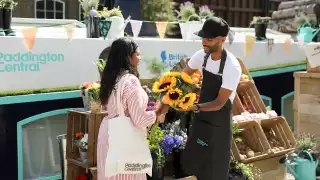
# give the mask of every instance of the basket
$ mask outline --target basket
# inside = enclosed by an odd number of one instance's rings
[[[247,163],[248,163],[260,160],[265,158],[269,155],[270,149],[270,147],[264,134],[260,125],[255,121],[243,121],[245,122],[241,122],[237,123],[239,127],[242,131],[240,135],[242,142],[240,143],[233,142],[232,145],[232,153],[234,157],[238,162]],[[242,149],[244,149],[239,146],[242,146],[241,143],[245,143],[254,153],[254,157],[249,157],[243,158]]]

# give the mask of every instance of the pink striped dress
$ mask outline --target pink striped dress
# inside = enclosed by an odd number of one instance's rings
[[[148,101],[148,97],[146,93],[142,87],[139,80],[135,75],[128,74],[121,78],[126,78],[124,85],[124,90],[120,93],[121,100],[126,116],[130,117],[133,123],[137,127],[146,127],[151,125],[155,122],[156,118],[155,112],[151,111],[146,111]],[[133,175],[127,174],[121,174],[107,178],[105,176],[105,164],[107,155],[108,147],[108,130],[107,123],[108,119],[118,116],[117,112],[116,100],[114,92],[110,96],[108,103],[105,105],[108,112],[108,116],[104,118],[102,122],[99,130],[97,148],[97,180],[146,180],[146,174],[137,174]]]

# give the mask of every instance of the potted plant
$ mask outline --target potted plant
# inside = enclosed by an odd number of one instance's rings
[[[167,21],[171,22],[175,20],[174,13],[174,2],[171,0],[160,0],[162,1],[156,0],[142,0],[140,1],[141,5],[141,9],[142,16],[146,21],[143,22],[142,25],[139,35],[139,36],[152,37],[157,37],[158,35],[157,29],[155,23],[157,21]],[[167,33],[172,28],[174,28],[174,24],[172,23],[168,23],[167,29]]]
[[[122,37],[124,37],[124,20],[122,12],[120,9],[119,5],[118,7],[114,7],[113,9],[109,10],[107,8],[103,8],[103,9],[100,13],[101,16],[103,20],[112,22],[111,23],[111,26],[108,33],[107,38],[110,39],[114,39]]]
[[[160,144],[163,141],[164,137],[164,130],[161,130],[161,129],[157,123],[156,123],[149,129],[147,138],[147,142],[149,146],[151,154],[153,161],[152,173],[152,177],[151,177],[147,175],[148,180],[163,180],[164,178],[164,170],[165,160],[166,160],[164,151]]]
[[[204,6],[200,6],[199,9],[199,15],[202,20],[203,22],[205,18],[206,19],[210,17],[212,17],[216,14],[206,5],[202,5]]]
[[[92,113],[96,113],[101,112],[101,107],[100,96],[99,98],[100,94],[100,84],[95,82],[91,84],[87,89],[87,91],[90,103],[90,109]]]
[[[196,40],[201,38],[193,34],[195,31],[199,31],[202,27],[203,23],[201,22],[201,18],[196,12],[196,8],[195,10],[194,4],[188,1],[189,2],[187,2],[180,4],[180,11],[176,11],[178,14],[178,18],[180,18],[180,22],[179,25],[181,30],[182,38],[185,39],[189,39]]]
[[[87,158],[88,142],[88,134],[86,133],[81,132],[77,132],[75,135],[75,140],[74,142],[75,146],[79,148],[79,151],[80,157],[83,163],[87,162]]]
[[[12,12],[15,6],[17,6],[18,3],[13,1],[14,0],[2,0],[1,2],[0,0],[0,5],[1,9],[0,14],[1,12],[0,18],[2,18],[3,22],[1,23],[3,23],[2,27],[5,33],[5,35],[10,36],[15,36],[15,33],[12,31],[11,26],[12,16]]]
[[[83,14],[85,21],[86,19],[87,31],[87,38],[99,38],[100,36],[100,16],[99,18],[97,9],[99,5],[99,0],[79,0],[79,2],[83,10],[84,10]]]
[[[89,109],[90,107],[90,102],[88,92],[88,88],[91,86],[92,82],[86,82],[82,84],[79,89],[80,89],[80,92],[82,97],[84,108]]]
[[[271,19],[270,17],[266,17],[254,16],[252,22],[251,21],[250,25],[254,25],[255,31],[255,35],[258,40],[260,39],[261,40],[266,39],[266,32],[268,25],[268,24]]]

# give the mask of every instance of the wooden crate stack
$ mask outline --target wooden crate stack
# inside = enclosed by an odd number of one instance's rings
[[[78,176],[82,174],[87,172],[91,180],[96,180],[96,175],[97,153],[97,141],[99,129],[101,123],[103,119],[107,114],[106,112],[96,113],[92,113],[89,111],[85,111],[71,110],[68,112],[67,135],[67,145],[66,149],[67,167],[67,179],[73,180]],[[83,163],[80,157],[79,149],[73,144],[76,132],[88,133],[88,142],[87,161]]]
[[[294,75],[295,80],[294,101],[293,105],[294,117],[294,130],[297,135],[301,133],[308,133],[315,134],[316,138],[320,139],[320,131],[319,133],[320,125],[320,73],[314,73],[308,72],[302,71],[304,72],[295,72]]]
[[[243,163],[248,163],[256,165],[260,169],[262,170],[262,179],[266,179],[270,180],[270,176],[274,179],[285,176],[285,171],[273,169],[273,167],[279,167],[279,162],[274,159],[279,159],[284,155],[295,150],[296,142],[292,132],[287,122],[284,117],[278,115],[278,117],[259,120],[245,121],[236,123],[242,131],[241,134],[241,139],[245,142],[237,143],[233,143],[232,149],[232,153],[235,159]],[[239,115],[246,111],[253,113],[266,113],[267,110],[253,80],[243,62],[239,58],[238,60],[241,66],[243,74],[247,75],[248,80],[240,82],[237,89],[237,93],[233,104],[232,111],[234,115]],[[281,172],[283,174],[274,175],[270,175]],[[268,167],[264,166],[267,162]]]

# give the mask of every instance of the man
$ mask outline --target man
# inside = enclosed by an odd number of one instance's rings
[[[196,111],[196,117],[192,127],[190,135],[183,155],[182,164],[188,174],[194,175],[199,180],[227,180],[228,176],[230,156],[232,136],[232,118],[231,114],[232,104],[238,84],[240,80],[241,73],[241,67],[235,56],[223,48],[223,45],[229,32],[229,27],[226,21],[218,17],[213,17],[206,20],[201,30],[194,33],[202,38],[203,49],[195,53],[191,58],[184,71],[190,75],[194,73],[198,69],[202,70],[203,79],[199,103],[190,107],[187,111]]]

